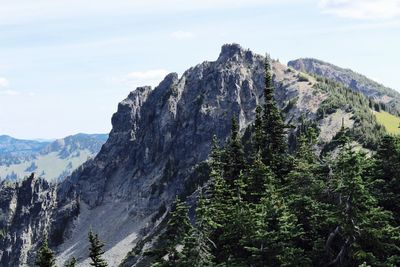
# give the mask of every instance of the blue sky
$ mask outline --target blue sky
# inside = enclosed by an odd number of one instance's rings
[[[110,120],[119,102],[138,86],[146,84],[155,85],[169,72],[181,73],[189,67],[206,60],[216,60],[222,44],[234,42],[259,53],[267,53],[283,62],[301,57],[315,57],[341,66],[350,68],[390,87],[400,90],[400,0],[185,0],[95,0],[0,0],[0,134],[7,134],[20,138],[56,138],[80,132],[94,133],[109,132],[111,128]]]

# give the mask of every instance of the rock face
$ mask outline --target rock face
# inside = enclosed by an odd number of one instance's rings
[[[59,266],[74,255],[82,266],[88,266],[86,234],[92,228],[106,244],[106,258],[110,266],[117,266],[140,238],[154,227],[158,218],[164,214],[177,194],[188,194],[186,184],[197,165],[208,158],[212,136],[216,135],[222,144],[229,136],[232,117],[236,117],[242,131],[253,122],[256,106],[262,102],[264,78],[264,57],[233,44],[223,46],[218,59],[213,62],[205,62],[189,69],[180,77],[175,73],[169,74],[156,88],[140,87],[119,104],[118,110],[112,117],[113,128],[108,140],[94,159],[87,162],[64,181],[55,187],[33,178],[22,188],[37,188],[36,193],[26,199],[29,208],[35,211],[29,215],[14,208],[22,203],[13,199],[25,198],[20,185],[0,185],[2,217],[8,223],[7,238],[1,244],[0,253],[3,266],[15,266],[33,263],[30,256],[37,245],[38,235],[45,229],[49,231],[50,243],[57,253],[57,262]],[[288,121],[295,122],[302,114],[314,118],[319,105],[327,97],[322,93],[313,89],[314,80],[311,76],[308,81],[299,81],[298,73],[273,60],[274,79],[278,104],[286,111]],[[20,243],[12,233],[29,233]]]
[[[1,249],[0,254],[1,258],[0,262],[1,266],[22,266],[28,262],[32,262],[35,256],[33,252],[37,247],[37,242],[42,239],[43,235],[50,226],[52,214],[56,206],[56,194],[55,186],[42,179],[37,179],[32,175],[20,183],[11,183],[7,181],[3,181],[0,186],[0,213]]]
[[[400,114],[400,93],[392,89],[386,87],[368,78],[349,69],[345,69],[313,58],[302,58],[287,62],[289,66],[299,71],[300,71],[318,75],[339,82],[357,92],[360,92],[367,97],[373,98],[377,101],[387,104],[392,109],[393,113]]]

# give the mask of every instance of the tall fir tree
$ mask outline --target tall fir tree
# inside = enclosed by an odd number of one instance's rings
[[[265,133],[264,134],[263,120],[262,115],[263,117],[262,111],[263,113],[262,109],[259,105],[256,107],[256,111],[254,125],[254,132],[252,137],[253,151],[252,150],[253,155],[257,155],[259,152],[263,151],[263,140]]]
[[[75,257],[73,257],[63,265],[65,266],[63,267],[76,267],[77,261]]]
[[[178,266],[190,266],[205,267],[214,266],[213,259],[214,261],[214,257],[212,253],[212,249],[215,248],[215,244],[210,238],[212,232],[215,227],[212,217],[209,201],[201,193],[199,198],[198,203],[196,210],[196,218],[195,227],[192,227],[188,234],[184,240],[184,245],[181,258],[179,261]]]
[[[263,163],[261,153],[260,151],[255,154],[254,159],[250,167],[246,176],[246,199],[251,203],[255,204],[260,202],[261,198],[265,193],[265,184],[271,184],[274,179],[274,176],[270,169]]]
[[[374,185],[374,191],[381,206],[390,211],[392,211],[397,223],[400,224],[400,199],[399,195],[400,189],[400,139],[399,137],[387,135],[383,137],[378,148],[377,152],[373,158],[374,159],[370,176],[372,177],[372,181]]]
[[[223,162],[224,169],[223,176],[227,182],[229,186],[233,188],[234,182],[239,177],[240,173],[244,170],[245,166],[245,158],[243,148],[241,142],[238,123],[236,119],[232,117],[231,124],[231,134],[229,139],[228,139],[224,153]]]
[[[37,253],[35,262],[36,266],[43,267],[51,267],[55,266],[55,261],[54,252],[49,248],[47,235],[45,235],[42,240],[42,244]]]
[[[88,234],[88,239],[90,243],[89,252],[89,256],[91,260],[90,265],[96,267],[107,267],[108,265],[106,261],[102,258],[102,255],[106,252],[103,250],[104,244],[99,238],[97,233],[94,233],[91,229]]]
[[[278,107],[274,98],[275,90],[272,75],[270,60],[268,54],[265,59],[265,80],[264,97],[263,122],[264,131],[263,146],[263,157],[264,161],[281,180],[287,172],[287,144],[285,132],[286,127],[283,120],[282,115]]]
[[[285,204],[283,199],[272,182],[267,180],[265,187],[265,192],[259,204],[255,205],[248,216],[251,223],[247,224],[247,229],[241,241],[242,245],[247,249],[250,255],[247,260],[248,266],[255,266],[259,267],[268,266],[306,266],[307,264],[303,256],[303,250],[298,246],[296,242],[302,234],[302,230],[298,227],[296,218],[291,212]]]
[[[359,152],[355,152],[348,142],[342,149],[337,160],[335,179],[333,180],[338,200],[337,210],[335,218],[338,225],[329,236],[326,243],[330,266],[357,266],[365,262],[370,265],[375,266],[392,266],[400,263],[400,248],[399,244],[400,238],[400,228],[393,226],[393,218],[391,213],[382,209],[379,205],[375,197],[371,194],[369,185],[364,177],[365,163],[365,156]]]
[[[178,266],[182,256],[180,252],[177,248],[183,245],[185,238],[188,234],[192,227],[189,220],[188,213],[188,206],[177,197],[176,198],[173,204],[173,209],[169,213],[169,218],[167,224],[166,231],[158,238],[164,243],[163,247],[165,248],[160,251],[157,251],[157,259],[152,263],[151,267],[173,267]]]
[[[304,251],[304,258],[315,267],[323,264],[320,260],[324,255],[324,247],[326,235],[328,234],[328,229],[332,227],[330,219],[333,215],[333,205],[327,201],[323,201],[326,197],[326,182],[324,178],[326,172],[314,153],[313,146],[316,141],[314,133],[309,133],[310,129],[302,129],[297,142],[297,148],[293,162],[292,168],[287,177],[287,183],[282,191],[286,200],[288,207],[296,217],[301,228],[304,234],[298,240],[298,244]]]

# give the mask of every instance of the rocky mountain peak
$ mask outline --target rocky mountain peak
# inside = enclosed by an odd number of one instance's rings
[[[190,188],[198,182],[198,168],[207,158],[210,152],[210,144],[213,136],[216,135],[222,145],[229,137],[232,118],[236,118],[242,131],[254,121],[256,107],[263,103],[264,75],[264,57],[247,50],[236,44],[230,44],[222,46],[221,53],[216,61],[202,63],[189,69],[180,77],[175,73],[168,74],[155,89],[146,86],[141,87],[130,93],[126,99],[119,103],[117,112],[112,117],[113,128],[106,143],[94,160],[88,162],[58,186],[57,197],[57,207],[53,209],[51,226],[49,230],[58,255],[58,261],[61,266],[65,260],[75,255],[82,266],[86,266],[87,244],[81,240],[91,227],[107,243],[105,256],[111,266],[117,266],[138,240],[156,226],[157,216],[162,216],[177,195],[186,195],[191,194]],[[319,105],[325,96],[319,92],[314,92],[312,86],[315,81],[312,77],[308,82],[298,82],[298,73],[277,62],[273,62],[273,67],[277,101],[287,114],[292,123],[303,113],[313,117]],[[18,249],[13,257],[22,259]],[[28,226],[22,223],[17,225],[23,230]]]
[[[253,61],[253,57],[257,55],[252,52],[252,51],[242,48],[239,44],[234,43],[230,44],[226,44],[222,46],[221,51],[217,60],[219,62],[233,61],[237,61],[244,60]]]

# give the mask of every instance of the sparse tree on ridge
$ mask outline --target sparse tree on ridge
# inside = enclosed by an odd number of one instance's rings
[[[88,234],[88,238],[90,243],[89,252],[89,256],[91,259],[91,263],[89,264],[95,267],[107,267],[108,265],[106,261],[101,256],[105,253],[103,249],[104,245],[100,240],[97,233],[94,233],[91,229]]]
[[[44,235],[42,242],[42,244],[37,253],[36,257],[35,264],[40,267],[51,267],[55,266],[55,260],[54,253],[49,247],[48,243],[48,239],[47,235]]]

